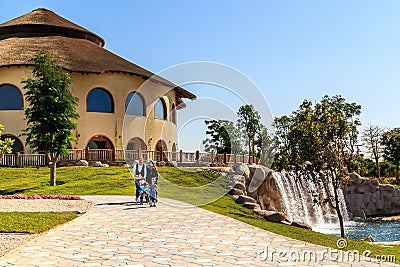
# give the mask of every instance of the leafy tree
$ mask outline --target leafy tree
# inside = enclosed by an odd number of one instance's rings
[[[369,125],[363,132],[362,139],[363,142],[375,163],[376,169],[376,177],[380,178],[380,167],[379,160],[381,157],[382,151],[381,142],[384,129],[378,126]]]
[[[79,119],[79,115],[76,110],[78,99],[72,96],[69,90],[71,79],[63,70],[54,63],[53,58],[50,54],[44,52],[38,54],[33,57],[34,67],[32,72],[33,78],[24,78],[22,82],[26,91],[25,96],[30,106],[24,110],[28,127],[24,130],[27,137],[27,145],[38,151],[43,152],[47,155],[50,167],[50,186],[56,186],[56,165],[59,159],[60,155],[68,154],[67,148],[74,139],[71,130],[76,129],[76,124],[73,119]]]
[[[361,125],[361,123],[358,117],[361,113],[361,106],[355,103],[347,103],[345,99],[341,95],[337,95],[330,98],[326,95],[321,101],[321,103],[327,103],[330,107],[331,110],[342,115],[346,121],[349,128],[349,133],[345,140],[345,144],[346,144],[343,148],[342,152],[348,172],[352,172],[352,161],[356,156],[356,152],[357,148],[356,145],[358,141],[358,136],[359,132],[357,127]]]
[[[260,132],[262,125],[260,121],[261,118],[257,111],[255,110],[253,105],[244,105],[239,108],[238,114],[237,112],[238,117],[237,126],[240,130],[242,134],[242,137],[248,148],[249,162],[251,156],[256,156],[256,146],[257,136]]]
[[[241,152],[241,148],[240,137],[236,128],[233,122],[226,120],[206,120],[205,123],[209,129],[205,133],[211,137],[203,140],[203,144],[205,145],[205,149],[207,152],[214,151],[218,153],[237,153]]]
[[[260,129],[261,127],[261,129],[257,135],[256,143],[257,149],[257,156],[260,160],[259,164],[266,166],[271,166],[273,162],[275,149],[274,144],[274,138],[271,137],[268,132],[267,128],[263,125],[261,124]]]
[[[298,109],[289,116],[285,116],[275,119],[275,123],[278,146],[278,152],[276,155],[275,166],[295,172],[297,176],[308,180],[316,185],[316,188],[323,186],[327,195],[323,202],[329,204],[336,210],[340,225],[341,231],[341,237],[345,236],[342,212],[340,203],[344,200],[339,199],[339,191],[347,178],[344,168],[348,155],[346,155],[347,143],[353,130],[354,120],[350,114],[357,115],[358,111],[353,113],[347,109],[350,107],[359,107],[354,103],[348,104],[341,96],[335,96],[331,98],[325,96],[321,101],[313,106],[311,102],[305,99]],[[316,197],[315,202],[320,204],[320,200]],[[334,190],[329,190],[330,186]]]
[[[381,143],[384,148],[383,153],[384,158],[389,162],[395,165],[396,167],[396,172],[395,170],[396,178],[396,183],[400,184],[400,179],[399,175],[400,167],[400,128],[396,128],[388,131],[383,134],[382,141]]]
[[[14,142],[15,141],[10,138],[4,138],[4,140],[0,139],[0,162],[1,162],[3,158],[6,153],[11,153],[12,151],[12,146]],[[0,137],[2,133],[2,132],[4,129],[4,128],[0,123]]]

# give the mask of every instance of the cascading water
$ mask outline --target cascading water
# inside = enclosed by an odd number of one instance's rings
[[[283,210],[286,215],[288,220],[303,222],[315,227],[325,224],[333,223],[337,221],[336,215],[336,211],[326,204],[319,204],[315,203],[315,195],[316,191],[321,199],[326,198],[328,194],[322,185],[316,185],[313,183],[304,179],[298,179],[292,175],[274,172],[273,177],[282,200],[281,205]],[[342,191],[339,189],[339,198],[344,199],[341,202],[341,209],[346,220],[348,218],[346,206]],[[332,193],[333,187],[330,186],[329,189]]]

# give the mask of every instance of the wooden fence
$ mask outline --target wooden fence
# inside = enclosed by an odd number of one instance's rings
[[[1,162],[0,161],[0,166],[20,167],[31,166],[47,166],[48,164],[48,160],[46,155],[44,154],[5,154]]]
[[[129,165],[133,164],[134,161],[142,157],[145,161],[150,160],[170,162],[171,161],[183,164],[200,163],[204,165],[213,163],[226,165],[238,162],[247,163],[258,163],[258,159],[254,157],[249,159],[248,155],[228,154],[220,154],[200,152],[185,152],[181,151],[177,152],[165,151],[129,150],[98,149],[71,149],[69,155],[61,156],[60,162],[76,162],[80,160],[86,160],[90,162],[99,161],[110,163],[117,162],[125,162]],[[14,166],[18,167],[31,166],[47,166],[49,162],[45,154],[30,154],[18,153],[16,154],[6,154],[0,162],[0,166]]]

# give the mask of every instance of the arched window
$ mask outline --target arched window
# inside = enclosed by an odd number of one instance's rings
[[[154,111],[154,117],[158,119],[166,120],[167,118],[167,112],[166,105],[163,99],[162,98],[158,98],[155,104]]]
[[[22,110],[23,108],[23,97],[19,89],[16,87],[12,85],[6,84],[2,84],[4,85],[0,85],[0,110]]]
[[[141,95],[137,93],[133,92],[128,95],[126,102],[126,114],[128,115],[132,115],[145,116],[145,108],[144,101]]]
[[[92,90],[91,90],[87,97],[87,111],[90,112],[94,112],[113,113],[114,111],[114,105],[112,97],[106,90],[100,88],[96,88]]]
[[[171,122],[176,123],[176,110],[175,103],[172,103],[171,112],[170,119],[171,117]]]

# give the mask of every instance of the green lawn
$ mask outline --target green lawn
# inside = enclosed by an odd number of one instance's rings
[[[200,172],[168,167],[163,167],[158,169],[161,175],[159,182],[160,197],[166,197],[187,202],[217,213],[228,216],[255,226],[281,235],[311,243],[329,247],[336,248],[337,237],[314,232],[299,228],[268,222],[253,211],[236,204],[231,196],[224,194],[223,185],[226,179],[210,172]],[[49,168],[22,168],[18,169],[12,168],[0,168],[0,194],[53,194],[76,195],[133,195],[135,191],[133,180],[127,168],[121,167],[100,168],[69,167],[57,169],[57,187],[51,187],[48,182]],[[367,250],[373,251],[373,255],[396,255],[397,262],[400,263],[400,246],[386,247],[350,240],[347,249],[356,249],[361,252]],[[21,216],[25,216],[26,220],[33,220],[22,212]],[[0,225],[4,220],[0,218]],[[20,217],[18,220],[23,221]]]
[[[135,191],[135,187],[130,174],[127,168],[119,167],[101,168],[87,167],[67,167],[57,168],[57,186],[53,187],[49,185],[49,168],[44,167],[40,168],[0,168],[0,195],[25,194],[29,195],[38,194],[51,194],[74,195],[133,195]]]
[[[0,212],[0,232],[5,233],[11,233],[9,232],[18,233],[40,233],[49,230],[54,227],[60,224],[67,222],[76,218],[77,216],[76,214],[68,213],[44,212]]]

